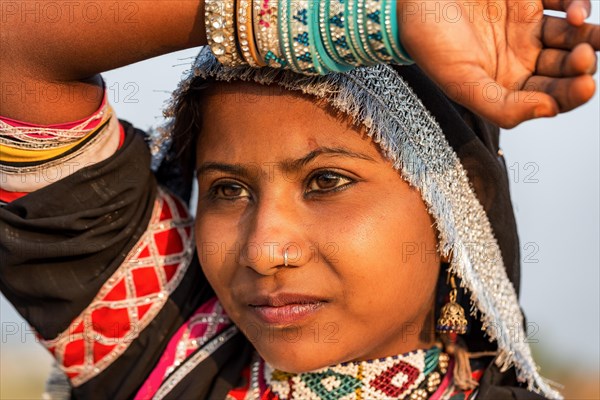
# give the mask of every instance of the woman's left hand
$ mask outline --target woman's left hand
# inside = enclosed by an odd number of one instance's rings
[[[592,77],[596,70],[596,51],[600,50],[600,26],[583,22],[591,12],[590,0],[488,0],[448,2],[399,0],[401,37],[409,53],[423,70],[453,99],[501,126],[507,128],[513,127],[524,121],[539,117],[547,117],[571,110],[585,103],[595,94],[595,83]],[[544,15],[545,10],[566,11],[566,18]],[[415,13],[415,6],[422,8]],[[461,17],[456,19],[459,9]]]

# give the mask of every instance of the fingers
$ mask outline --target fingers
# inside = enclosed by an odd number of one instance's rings
[[[587,0],[585,1],[580,0],[578,1],[574,1],[566,8],[568,22],[575,26],[582,26],[587,18],[591,15],[591,2]]]
[[[574,26],[582,26],[587,17],[591,15],[591,1],[587,0],[544,0],[543,3],[545,9],[560,11],[563,11],[567,13],[567,21]]]
[[[503,87],[493,80],[482,74],[482,78],[471,82],[470,86],[473,90],[466,92],[458,92],[446,91],[449,96],[484,117],[504,128],[512,128],[525,121],[536,118],[545,117],[552,117],[561,112],[566,112],[581,106],[592,98],[595,92],[595,80],[589,75],[583,75],[567,78],[557,78],[542,76],[531,77],[526,83],[523,90],[514,91]]]
[[[500,85],[483,70],[478,71],[469,71],[469,77],[473,78],[469,83],[469,90],[450,90],[450,86],[445,91],[447,95],[487,119],[504,128],[512,128],[523,122],[534,118],[555,116],[559,111],[559,106],[552,96],[544,92],[526,91],[516,91],[510,90]]]
[[[526,82],[525,89],[531,91],[545,93],[554,99],[558,105],[560,112],[566,112],[578,107],[591,99],[595,91],[595,81],[590,75],[583,75],[578,77],[568,78],[555,78],[540,76],[533,76]]]
[[[580,43],[589,43],[595,51],[600,51],[600,26],[597,25],[587,24],[577,27],[571,25],[564,19],[545,15],[542,30],[542,41],[545,47],[566,50],[570,50]]]
[[[571,51],[552,49],[546,49],[542,50],[538,59],[536,69],[536,74],[541,76],[562,78],[569,77],[573,77],[585,74],[593,75],[596,71],[597,65],[597,57],[594,51],[588,43],[583,43],[578,45]]]

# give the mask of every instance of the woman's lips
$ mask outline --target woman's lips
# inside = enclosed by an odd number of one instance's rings
[[[259,296],[257,296],[249,302],[250,309],[262,320],[266,323],[271,324],[290,324],[301,320],[315,313],[325,305],[326,300],[313,296],[297,294],[282,293]]]
[[[265,322],[269,324],[290,324],[296,322],[313,314],[319,310],[326,303],[318,301],[313,303],[291,304],[280,306],[270,306],[266,305],[258,306],[251,306],[255,313]]]

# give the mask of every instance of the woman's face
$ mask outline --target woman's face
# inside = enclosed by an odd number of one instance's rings
[[[199,194],[196,228],[198,252],[203,270],[229,316],[247,336],[264,359],[276,368],[290,372],[303,372],[342,362],[371,359],[405,352],[431,345],[432,312],[440,259],[436,249],[436,230],[418,191],[407,184],[380,153],[377,146],[359,129],[315,104],[312,98],[274,88],[245,83],[215,85],[203,102],[203,129],[199,136],[197,155]],[[288,266],[283,258],[287,247]]]

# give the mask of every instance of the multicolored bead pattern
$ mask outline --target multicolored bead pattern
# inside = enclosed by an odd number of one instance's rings
[[[282,57],[286,62],[285,67],[295,72],[300,72],[292,61],[292,51],[290,37],[290,26],[289,22],[290,18],[290,11],[291,7],[286,0],[278,0],[278,16],[277,20],[279,25],[279,40]]]
[[[473,400],[477,394],[477,388],[463,391],[455,386],[453,379],[453,360],[444,353],[439,353],[439,357],[425,356],[425,370],[419,372],[418,376],[415,380],[414,359],[405,360],[403,356],[393,357],[397,362],[384,365],[387,359],[376,360],[366,363],[366,368],[359,363],[341,365],[320,370],[317,379],[308,377],[314,373],[302,374],[289,374],[273,369],[256,355],[252,365],[244,369],[242,373],[246,386],[233,389],[228,394],[225,400],[288,400],[296,398],[309,400],[324,399],[348,400],[352,399],[361,400],[396,399],[419,400],[433,399],[438,400]],[[478,382],[482,377],[489,359],[471,359],[472,379]],[[416,367],[424,365],[417,360]],[[364,391],[363,384],[371,388]],[[371,381],[366,378],[370,373]],[[409,387],[413,389],[403,390]],[[345,365],[345,370],[341,369]]]
[[[253,27],[253,5],[252,0],[237,0],[237,30],[240,48],[243,59],[252,67],[256,67],[267,66],[258,53],[256,47],[255,34],[255,30]]]
[[[448,368],[448,356],[435,347],[429,350],[419,350],[403,355],[362,362],[345,363],[302,374],[291,374],[274,369],[262,360],[256,361],[253,366],[250,388],[246,399],[257,398],[265,398],[264,393],[271,393],[273,399],[288,400],[391,399],[425,399],[435,392]]]

